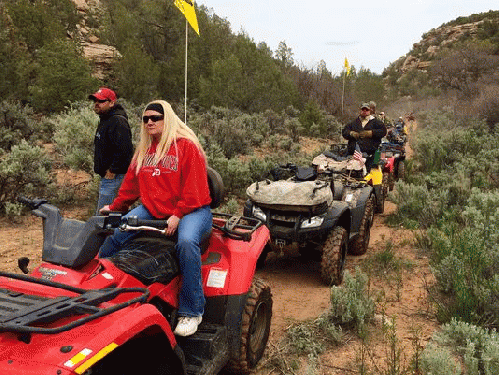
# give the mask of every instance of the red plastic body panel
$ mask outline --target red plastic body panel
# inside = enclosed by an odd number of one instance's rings
[[[86,360],[90,359],[102,349],[111,344],[121,345],[148,327],[156,327],[166,334],[172,346],[176,346],[176,340],[167,321],[152,304],[143,304],[129,307],[71,330],[54,335],[33,334],[29,345],[20,341],[14,333],[0,333],[0,374],[25,375],[25,374],[52,375],[56,374],[55,369],[60,369],[69,374]],[[82,361],[69,365],[68,361],[83,350],[91,351]],[[65,346],[71,346],[74,348],[68,353],[62,353],[61,348]]]
[[[269,231],[267,227],[262,225],[253,234],[252,239],[248,242],[228,238],[218,231],[214,231],[212,235],[209,250],[210,253],[218,253],[221,255],[220,260],[216,263],[202,266],[202,273],[204,289],[206,297],[225,295],[237,295],[247,293],[250,287],[255,272],[257,260],[266,244],[269,238]],[[210,254],[205,254],[204,259]]]
[[[383,171],[386,172],[393,173],[394,171],[395,158],[393,157],[389,157],[391,158],[385,158],[386,163],[385,164],[383,168]]]

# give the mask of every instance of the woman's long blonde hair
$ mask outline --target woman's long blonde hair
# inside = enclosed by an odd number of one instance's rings
[[[199,149],[206,159],[206,156],[197,136],[195,134],[174,112],[170,104],[163,100],[156,100],[147,104],[145,108],[154,103],[160,104],[163,108],[164,116],[164,124],[162,134],[156,149],[154,160],[156,164],[166,155],[172,144],[176,145],[176,140],[179,138],[185,138],[193,142]],[[139,142],[132,161],[136,163],[136,173],[138,173],[143,163],[148,150],[152,144],[153,138],[148,133],[143,123],[141,129]],[[143,115],[144,117],[145,110],[143,110]]]

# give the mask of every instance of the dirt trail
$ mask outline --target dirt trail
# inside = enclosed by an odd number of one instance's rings
[[[385,250],[387,241],[393,243],[397,258],[409,265],[407,270],[402,271],[400,281],[388,280],[382,277],[371,279],[371,293],[375,296],[383,296],[377,306],[377,314],[385,315],[387,319],[395,318],[397,335],[404,358],[410,359],[414,350],[413,346],[414,330],[423,346],[438,327],[427,300],[427,285],[432,282],[432,276],[428,266],[428,259],[417,252],[413,244],[413,235],[411,231],[388,227],[384,222],[387,216],[397,207],[389,201],[385,205],[385,214],[376,216],[371,232],[371,238],[368,252],[361,256],[347,256],[345,268],[353,274],[358,266],[374,253]],[[283,337],[287,328],[294,323],[317,317],[330,306],[329,288],[323,285],[320,280],[318,263],[304,261],[285,255],[279,258],[269,259],[262,270],[258,271],[259,276],[264,278],[271,284],[274,302],[272,329],[270,340],[271,345],[276,345]],[[359,339],[350,338],[348,344],[330,350],[322,356],[322,374],[351,374],[355,366],[355,359],[361,344]],[[381,324],[377,324],[372,330],[371,346],[377,365],[382,365],[386,358],[387,344],[383,338]],[[260,369],[258,375],[271,374],[268,369]]]

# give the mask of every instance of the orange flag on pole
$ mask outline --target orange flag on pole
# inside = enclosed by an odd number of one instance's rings
[[[188,22],[194,30],[199,36],[199,28],[196,15],[194,4],[192,0],[174,0],[174,5],[183,13],[186,18]]]

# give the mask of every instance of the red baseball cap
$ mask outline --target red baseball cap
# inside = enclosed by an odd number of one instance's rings
[[[110,89],[105,87],[101,87],[96,93],[89,95],[88,99],[93,100],[103,100],[116,101],[117,97],[115,92],[114,91]]]

